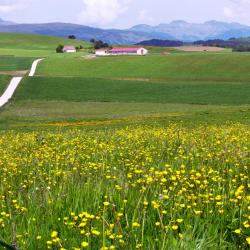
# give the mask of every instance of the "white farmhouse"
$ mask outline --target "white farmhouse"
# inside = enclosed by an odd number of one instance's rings
[[[64,46],[63,51],[65,53],[75,53],[76,52],[76,48],[74,46],[68,45],[69,46]]]

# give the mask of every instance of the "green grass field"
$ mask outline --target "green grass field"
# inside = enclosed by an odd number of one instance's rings
[[[0,75],[0,94],[3,93],[3,92],[6,88],[9,83],[9,82],[11,78],[8,76],[4,75]]]
[[[217,105],[250,105],[250,83],[223,83],[217,84],[213,82],[200,82],[196,81],[180,82],[173,81],[165,82],[151,82],[129,81],[114,80],[72,77],[36,77],[25,79],[15,96],[15,100],[52,100],[69,101],[116,102],[139,103],[143,102],[148,103],[167,103]]]
[[[82,58],[69,58],[67,61],[60,58],[50,58],[42,62],[37,73],[38,75],[53,76],[78,76],[94,78],[135,78],[144,79],[173,80],[202,80],[218,82],[223,81],[230,81],[235,82],[246,81],[250,81],[250,73],[249,69],[250,65],[250,53],[213,53],[209,54],[195,53],[177,53],[179,54],[149,56],[143,57],[112,57],[98,58],[94,60],[86,60]]]
[[[21,57],[41,57],[58,56],[55,52],[56,47],[60,44],[65,45],[71,45],[78,46],[82,45],[86,49],[90,48],[90,43],[82,41],[56,37],[36,35],[23,34],[7,33],[0,33],[0,55],[9,55]]]
[[[47,50],[54,51],[56,46],[60,44],[66,45],[68,44],[77,46],[82,45],[89,46],[89,43],[84,42],[82,41],[69,39],[67,38],[63,38],[50,36],[34,35],[25,34],[5,33],[0,33],[0,48],[13,49],[37,50]]]
[[[5,56],[0,56],[0,71],[11,71],[26,70],[30,69],[32,63],[34,59],[35,58],[27,57],[23,57]]]

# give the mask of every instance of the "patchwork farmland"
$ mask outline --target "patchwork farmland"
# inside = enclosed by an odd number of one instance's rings
[[[249,179],[250,157],[250,53],[232,53],[227,50],[207,52],[188,52],[165,48],[150,48],[147,56],[88,57],[93,45],[87,42],[51,37],[0,33],[0,93],[4,92],[12,76],[20,74],[25,76],[10,102],[1,109],[0,120],[0,248],[15,249],[180,249],[248,249],[250,244],[250,183]],[[83,49],[76,53],[55,53],[58,44],[78,46],[82,45]],[[35,77],[27,77],[31,64],[36,58],[46,58],[39,63]]]

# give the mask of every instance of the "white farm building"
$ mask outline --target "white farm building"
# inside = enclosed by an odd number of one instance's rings
[[[76,48],[74,46],[68,45],[69,46],[64,46],[63,51],[65,53],[75,53],[76,52]]]
[[[126,48],[118,47],[120,48],[115,48],[108,50],[96,50],[96,55],[98,56],[115,55],[138,55],[143,56],[147,54],[148,54],[148,50],[142,47],[136,47]]]
[[[101,49],[97,50],[96,49],[95,54],[98,56],[103,56],[107,55],[108,50],[104,50]]]

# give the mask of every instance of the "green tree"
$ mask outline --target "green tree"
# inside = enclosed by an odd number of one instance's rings
[[[62,45],[58,45],[57,49],[56,47],[56,52],[59,53],[63,53],[63,50],[64,46]]]

